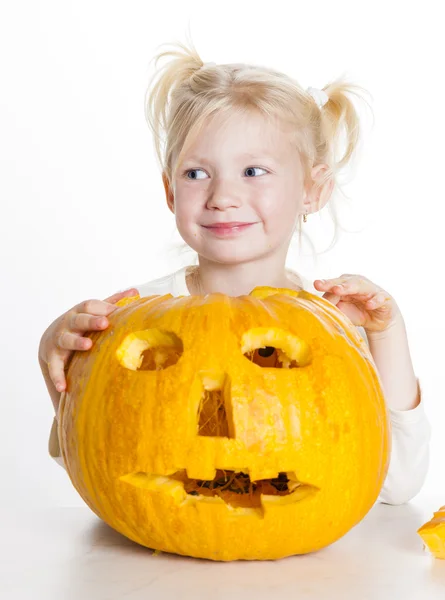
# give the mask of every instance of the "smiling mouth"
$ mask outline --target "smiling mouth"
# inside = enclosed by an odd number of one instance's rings
[[[222,501],[230,507],[235,508],[253,509],[263,515],[263,505],[264,501],[285,504],[299,502],[306,498],[314,495],[319,491],[318,487],[299,481],[294,472],[280,472],[277,477],[251,481],[248,472],[217,469],[214,479],[209,480],[189,478],[185,469],[181,469],[168,477],[138,472],[125,475],[121,479],[137,487],[159,491],[163,488],[175,495],[181,490],[182,501],[188,503],[193,501],[208,500]]]
[[[244,232],[246,230],[257,223],[238,223],[232,224],[218,224],[216,225],[202,226],[213,234],[219,237],[226,237]]]
[[[227,503],[235,506],[256,507],[261,507],[261,495],[284,496],[290,495],[303,485],[298,481],[293,473],[280,472],[278,477],[251,481],[249,474],[242,472],[221,470],[217,470],[215,477],[211,480],[189,479],[184,471],[175,474],[171,477],[184,483],[184,490],[189,494],[196,496],[219,496]]]

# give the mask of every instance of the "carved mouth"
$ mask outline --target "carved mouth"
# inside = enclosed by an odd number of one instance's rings
[[[167,477],[139,472],[127,474],[120,479],[141,488],[168,492],[175,496],[179,495],[182,502],[187,503],[199,501],[212,501],[223,502],[231,508],[253,509],[263,514],[263,506],[265,502],[280,504],[287,504],[301,501],[314,495],[319,491],[318,487],[299,481],[294,472],[280,472],[277,477],[265,479],[251,480],[249,474],[242,471],[238,471],[217,469],[214,478],[210,480],[189,478],[185,468]]]
[[[186,493],[196,496],[218,496],[231,506],[261,507],[261,494],[272,496],[289,496],[297,490],[301,491],[313,486],[306,486],[297,480],[294,473],[279,472],[278,477],[251,481],[249,474],[242,472],[233,471],[217,470],[215,477],[211,480],[204,480],[188,478],[185,470],[174,474],[172,478],[183,482]]]

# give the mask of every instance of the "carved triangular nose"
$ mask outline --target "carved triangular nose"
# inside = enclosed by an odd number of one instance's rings
[[[198,436],[206,436],[235,438],[234,431],[230,390],[231,390],[230,379],[225,372],[207,371],[203,371],[199,373],[202,383],[202,394],[198,412]]]

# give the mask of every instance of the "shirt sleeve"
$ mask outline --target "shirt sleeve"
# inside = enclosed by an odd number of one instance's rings
[[[418,390],[420,398],[420,403],[412,409],[403,411],[388,407],[392,433],[392,445],[389,468],[383,485],[376,502],[394,505],[404,504],[413,498],[421,489],[425,481],[429,466],[429,454],[431,434],[431,427],[425,411],[423,395],[419,379],[417,379]],[[364,340],[369,344],[364,328],[357,327]]]
[[[425,412],[420,383],[417,379],[420,396],[420,402],[414,409],[403,411],[389,409],[392,432],[392,447],[389,467],[386,478],[377,501],[383,503],[397,505],[405,503],[412,499],[421,489],[426,478],[429,465],[429,454],[431,434],[431,427]]]
[[[49,438],[48,444],[48,448],[50,456],[61,466],[66,469],[60,449],[57,428],[58,425],[57,418],[54,416]]]

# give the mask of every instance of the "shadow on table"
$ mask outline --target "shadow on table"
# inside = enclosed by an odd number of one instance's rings
[[[376,549],[383,544],[387,547],[410,554],[422,555],[423,543],[420,537],[417,533],[417,529],[425,522],[424,512],[414,505],[409,503],[403,505],[395,506],[383,504],[376,504],[364,519],[342,538],[327,548],[312,555],[323,553],[329,548],[333,548],[346,542],[349,546],[361,546],[365,543],[368,551],[372,548]],[[117,546],[128,547],[153,553],[154,550],[144,547],[120,534],[103,521],[98,520],[90,531],[91,545],[96,546]]]
[[[181,600],[186,600],[207,597],[207,592],[218,591],[217,598],[254,597],[258,600],[265,600],[276,596],[325,599],[340,598],[347,600],[359,598],[378,598],[385,588],[393,590],[396,597],[412,598],[411,591],[420,582],[428,600],[441,599],[445,583],[445,561],[438,561],[423,551],[423,543],[416,531],[425,519],[424,511],[411,504],[396,506],[377,504],[359,524],[339,540],[323,550],[310,554],[285,558],[277,561],[244,561],[222,562],[191,558],[162,552],[158,554],[128,539],[97,518],[82,534],[86,552],[69,561],[68,571],[60,582],[58,592],[69,600],[81,597],[97,597],[97,589],[101,592],[101,598],[127,598],[131,600],[150,597],[174,597],[180,593]]]

